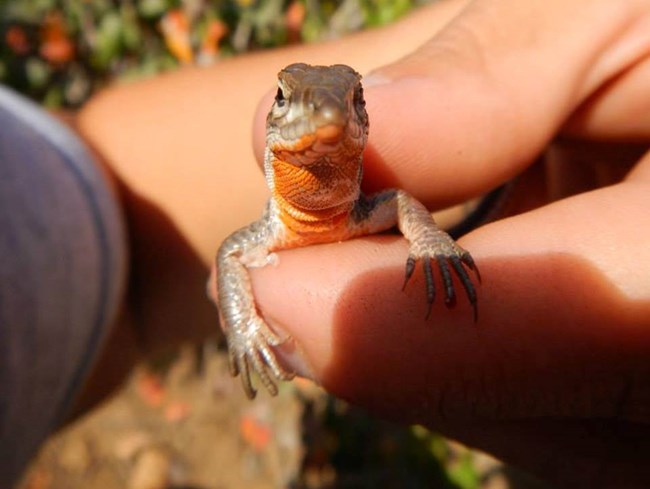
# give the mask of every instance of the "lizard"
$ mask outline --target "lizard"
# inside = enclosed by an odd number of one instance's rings
[[[219,247],[216,257],[216,290],[208,286],[212,300],[217,304],[221,326],[228,342],[230,371],[234,377],[240,374],[245,393],[252,399],[257,395],[251,379],[252,371],[256,372],[262,383],[273,396],[277,394],[277,381],[292,380],[295,374],[280,363],[274,349],[287,340],[268,326],[256,305],[248,269],[273,263],[277,260],[276,251],[321,243],[336,242],[380,232],[397,227],[410,244],[405,270],[404,289],[420,261],[424,272],[428,319],[436,294],[433,273],[433,263],[439,270],[445,294],[445,303],[449,306],[455,303],[454,272],[463,287],[477,319],[477,292],[468,271],[473,271],[480,282],[478,269],[470,253],[458,245],[449,234],[439,228],[425,206],[404,190],[390,188],[371,195],[361,193],[363,153],[368,137],[369,125],[360,73],[346,65],[316,66],[296,62],[279,71],[277,93],[266,120],[266,144],[264,158],[264,175],[271,194],[261,218],[227,237]]]

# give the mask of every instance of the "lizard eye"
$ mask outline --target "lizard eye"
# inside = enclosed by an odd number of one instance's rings
[[[365,106],[365,100],[363,94],[363,89],[360,85],[355,92],[354,97],[354,101],[355,105],[358,105]]]
[[[276,103],[278,107],[282,107],[285,105],[286,101],[284,94],[281,88],[279,86],[275,97],[275,103]]]

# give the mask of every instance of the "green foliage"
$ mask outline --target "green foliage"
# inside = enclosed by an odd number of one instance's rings
[[[381,26],[393,22],[407,12],[413,7],[413,2],[409,0],[365,0],[363,4],[364,11],[368,26]]]
[[[0,2],[0,81],[37,100],[52,106],[76,106],[82,103],[98,88],[116,77],[129,78],[152,75],[185,64],[210,64],[237,53],[298,42],[311,42],[338,36],[364,27],[382,25],[394,20],[412,8],[414,0],[75,0],[5,0]]]
[[[307,480],[311,480],[314,487],[371,488],[404,488],[477,489],[481,486],[478,475],[472,464],[471,450],[457,445],[453,447],[440,435],[431,432],[420,426],[415,426],[409,429],[370,417],[362,411],[334,398],[328,398],[327,403],[307,404],[303,421],[310,429],[305,430],[305,453],[302,476],[304,485],[308,487]]]

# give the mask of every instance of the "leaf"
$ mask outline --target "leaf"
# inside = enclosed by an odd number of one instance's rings
[[[97,34],[92,56],[93,63],[96,67],[104,69],[107,68],[120,51],[122,44],[122,36],[123,32],[121,19],[118,13],[112,11],[107,13],[102,17],[98,27]]]

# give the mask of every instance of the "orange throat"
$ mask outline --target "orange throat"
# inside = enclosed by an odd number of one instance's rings
[[[297,166],[275,158],[273,164],[273,197],[280,210],[280,218],[289,230],[299,234],[329,232],[346,221],[349,213],[358,197],[358,177],[360,170],[358,163],[335,164],[325,161],[307,166]]]

